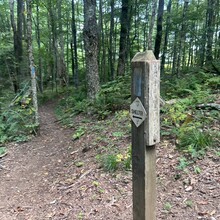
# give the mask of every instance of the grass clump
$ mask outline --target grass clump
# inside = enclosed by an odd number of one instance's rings
[[[204,131],[196,129],[191,129],[189,130],[181,133],[179,137],[179,143],[178,147],[186,153],[190,155],[190,156],[194,158],[203,156],[208,147],[211,147],[213,144],[213,138],[211,134],[207,131]]]

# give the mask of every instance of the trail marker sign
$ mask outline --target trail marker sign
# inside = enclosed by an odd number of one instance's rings
[[[139,98],[137,97],[130,106],[130,115],[132,120],[136,126],[137,128],[146,118],[146,111]]]
[[[132,68],[131,101],[130,110],[130,114],[132,121],[132,171],[133,193],[133,220],[156,220],[156,146],[160,141],[160,61],[156,59],[152,51],[148,50],[142,53],[137,53],[132,60],[131,66]]]

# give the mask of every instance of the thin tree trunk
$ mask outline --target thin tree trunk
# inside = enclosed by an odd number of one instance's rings
[[[28,51],[29,65],[29,69],[31,76],[31,86],[32,92],[33,106],[35,110],[35,124],[38,125],[39,123],[38,105],[37,98],[37,91],[36,80],[36,76],[33,53],[32,42],[32,8],[31,3],[32,5],[32,0],[26,0],[27,8],[27,35]]]
[[[21,66],[23,53],[22,42],[23,30],[22,32],[23,16],[23,0],[17,0],[17,51],[16,49],[17,55],[16,53],[17,61],[17,65],[18,71],[17,69],[18,76],[19,76],[23,75],[24,78],[24,72],[25,71],[21,71]]]
[[[207,22],[207,44],[206,51],[207,49],[206,56],[206,62],[211,62],[213,60],[212,51],[213,38],[214,32],[214,11],[215,3],[214,5],[215,0],[208,0],[207,13],[208,17]]]
[[[99,48],[99,59],[100,77],[101,81],[106,82],[106,54],[105,41],[105,37],[103,23],[103,6],[102,1],[99,1],[99,35],[100,39]]]
[[[78,62],[77,45],[77,34],[76,29],[75,12],[75,5],[74,0],[72,0],[72,44],[71,48],[72,60],[72,69],[74,85],[77,88],[79,85],[79,75]]]
[[[62,13],[62,0],[57,0],[58,18],[58,24],[59,36],[58,34],[59,40],[59,44],[60,50],[58,50],[58,71],[59,69],[58,73],[60,81],[60,83],[62,86],[66,85],[67,87],[67,80],[66,67],[64,51],[64,40],[63,36]]]
[[[164,0],[159,0],[158,12],[157,19],[157,31],[154,50],[154,54],[157,60],[159,57],[160,52],[160,48],[162,37],[162,32],[163,18],[164,4]]]
[[[40,29],[39,8],[39,0],[37,0],[36,8],[37,14],[37,22],[36,26],[37,36],[38,54],[38,63],[39,67],[38,68],[39,78],[40,84],[39,89],[40,87],[40,92],[43,93],[43,79],[42,64],[42,58],[40,52],[41,54],[41,40]]]
[[[17,51],[18,49],[18,39],[17,35],[18,35],[17,29],[14,16],[14,0],[10,0],[10,15],[11,25],[13,32],[14,48],[14,62],[15,66],[14,70],[12,74],[12,78],[14,90],[15,93],[17,93],[19,89],[20,85],[19,86],[19,81],[18,77],[20,74],[20,69],[18,67]]]
[[[143,32],[144,36],[144,44],[143,42],[144,52],[146,50],[147,46],[147,36],[146,38],[147,34],[147,26],[149,18],[148,8],[149,6],[149,1],[147,1],[146,6],[145,12],[146,10],[145,19],[145,23]]]
[[[189,0],[185,0],[184,5],[182,19],[182,24],[180,34],[180,39],[178,49],[177,67],[177,76],[180,76],[180,72],[181,62],[182,61],[184,57],[182,56],[184,55],[183,50],[183,46],[185,41],[186,35],[185,37],[186,33],[186,25],[187,17],[186,19],[188,8]]]
[[[148,50],[152,50],[153,48],[153,31],[155,20],[156,15],[157,3],[158,0],[154,0],[153,3],[152,13],[149,27],[148,40]]]
[[[114,10],[115,12],[114,5],[114,0],[111,0],[110,4],[111,8],[111,12],[110,29],[110,35],[109,39],[110,37],[109,44],[109,55],[110,71],[110,79],[113,80],[114,78],[115,73],[114,72],[114,48],[113,44],[114,40],[114,13],[115,15]]]
[[[167,50],[168,40],[170,28],[170,14],[171,10],[172,0],[169,0],[167,7],[167,13],[166,24],[166,28],[164,40],[163,52],[161,60],[161,76],[163,76],[164,72],[165,61],[166,59]]]

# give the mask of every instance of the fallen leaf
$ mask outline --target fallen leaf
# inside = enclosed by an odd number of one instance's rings
[[[185,189],[186,192],[189,192],[193,190],[193,186],[189,185],[191,186],[187,186]]]
[[[201,201],[197,201],[197,204],[202,205],[207,205],[208,203],[208,201],[202,200]]]

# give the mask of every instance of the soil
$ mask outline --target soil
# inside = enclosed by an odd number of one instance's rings
[[[101,146],[91,146],[93,135],[84,136],[78,140],[72,141],[73,129],[68,129],[61,126],[55,117],[53,111],[54,107],[54,103],[48,103],[40,108],[41,124],[40,134],[27,143],[11,143],[7,146],[8,152],[6,156],[0,158],[0,175],[1,179],[0,192],[0,220],[76,220],[80,219],[87,220],[132,220],[132,175],[131,171],[118,170],[111,173],[103,170],[95,158]],[[178,169],[179,160],[183,157],[176,149],[174,141],[170,140],[162,140],[157,149],[157,219],[171,219],[192,220],[201,219],[220,220],[220,159],[214,150],[209,151],[203,159],[197,161],[191,165]],[[123,147],[131,141],[129,137],[125,137],[120,144]],[[83,118],[80,116],[75,118],[74,124],[77,126]],[[110,128],[102,134],[112,133]]]

